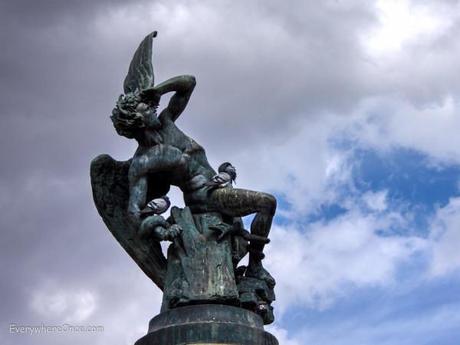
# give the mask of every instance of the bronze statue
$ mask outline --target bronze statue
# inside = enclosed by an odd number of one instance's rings
[[[175,123],[186,107],[195,86],[195,77],[187,75],[175,77],[155,86],[152,61],[152,40],[157,35],[155,31],[143,40],[132,59],[124,85],[124,94],[119,97],[111,117],[114,127],[119,135],[136,140],[138,147],[132,159],[124,162],[117,161],[106,155],[97,156],[91,164],[91,177],[94,200],[100,214],[110,231],[140,267],[164,293],[162,312],[183,306],[209,303],[231,305],[253,311],[260,315],[266,324],[273,322],[274,278],[262,267],[263,248],[269,242],[268,237],[276,207],[276,199],[270,194],[242,189],[233,188],[232,183],[236,177],[236,169],[228,162],[223,163],[217,172],[209,165],[204,148],[180,130]],[[182,210],[174,206],[168,219],[161,216],[169,206],[168,193],[171,185],[179,187],[183,194],[186,207]],[[171,91],[173,94],[166,108],[157,113],[160,98]],[[245,230],[240,217],[255,214],[250,231]],[[172,241],[166,259],[163,255],[159,241]],[[247,267],[238,266],[239,261],[249,252],[249,263]]]

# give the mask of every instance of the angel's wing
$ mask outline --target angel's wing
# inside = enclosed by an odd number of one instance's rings
[[[104,222],[110,231],[116,239],[144,272],[161,290],[163,290],[167,264],[166,259],[162,252],[159,242],[152,239],[142,239],[136,234],[136,230],[129,222],[127,213],[129,196],[129,191],[128,172],[131,160],[121,162],[115,160],[108,155],[100,155],[91,162],[91,182],[94,201],[98,211]]]
[[[129,67],[128,73],[124,81],[124,93],[126,94],[130,92],[141,91],[150,88],[154,86],[154,75],[152,61],[152,43],[153,39],[157,34],[156,30],[150,34],[146,36],[137,49],[133,57]]]

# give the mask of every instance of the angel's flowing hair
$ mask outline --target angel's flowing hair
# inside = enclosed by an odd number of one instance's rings
[[[143,115],[136,111],[136,108],[139,103],[143,102],[156,109],[158,106],[158,101],[155,99],[144,100],[140,93],[136,92],[131,92],[124,95],[120,95],[115,107],[112,112],[111,119],[118,134],[131,139],[136,137],[137,134],[146,127]]]
[[[118,134],[124,136],[128,138],[134,138],[138,132],[140,130],[145,127],[143,116],[136,111],[136,107],[141,101],[139,94],[135,93],[129,93],[125,95],[120,95],[115,107],[112,112],[111,119],[116,130]]]

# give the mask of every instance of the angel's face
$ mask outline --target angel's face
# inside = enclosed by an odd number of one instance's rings
[[[153,107],[145,103],[141,102],[136,106],[136,112],[142,116],[144,120],[144,123],[147,128],[152,128],[157,129],[161,127],[161,124],[157,116],[156,109]]]

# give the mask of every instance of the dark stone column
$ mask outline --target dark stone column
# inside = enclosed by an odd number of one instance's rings
[[[274,336],[269,333],[264,331],[262,319],[256,314],[250,311],[240,308],[230,306],[214,304],[204,304],[181,307],[164,312],[156,316],[150,321],[148,334],[137,341],[135,345],[214,345],[278,345],[278,342]]]

